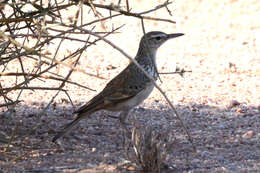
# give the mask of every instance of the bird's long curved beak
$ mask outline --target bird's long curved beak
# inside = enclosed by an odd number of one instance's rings
[[[168,38],[169,39],[179,37],[179,36],[183,36],[185,34],[181,33],[175,33],[173,34],[167,34]]]

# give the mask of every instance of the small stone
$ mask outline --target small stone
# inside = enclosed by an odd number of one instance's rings
[[[232,108],[240,105],[241,103],[236,100],[231,100],[230,103],[229,108]]]
[[[239,108],[235,111],[238,113],[244,113],[244,110],[240,108]]]
[[[252,130],[249,131],[242,135],[242,138],[250,138],[254,135],[254,131]]]

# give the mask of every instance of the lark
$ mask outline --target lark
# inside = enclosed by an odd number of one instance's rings
[[[153,82],[131,61],[128,66],[108,83],[103,90],[84,105],[74,112],[77,116],[73,121],[66,125],[65,125],[63,129],[59,131],[52,141],[55,142],[59,138],[63,136],[75,126],[80,120],[90,116],[95,112],[102,110],[105,110],[115,112],[120,112],[119,119],[122,125],[125,125],[125,121],[131,109],[142,103],[151,93],[154,87]],[[147,33],[142,37],[140,42],[138,51],[135,57],[135,59],[150,76],[155,80],[157,80],[158,76],[156,61],[156,53],[159,47],[168,40],[174,38],[184,35],[183,33],[168,34],[158,31],[154,31]]]

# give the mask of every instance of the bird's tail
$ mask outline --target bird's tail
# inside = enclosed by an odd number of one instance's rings
[[[82,116],[78,116],[76,119],[66,125],[65,126],[62,130],[57,133],[52,140],[52,142],[54,142],[59,138],[63,136],[73,128],[82,118],[85,118]]]

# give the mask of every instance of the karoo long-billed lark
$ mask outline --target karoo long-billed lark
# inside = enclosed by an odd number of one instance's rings
[[[110,81],[102,91],[88,102],[73,113],[77,114],[76,119],[64,126],[63,130],[59,131],[55,137],[53,138],[53,142],[64,135],[74,126],[82,119],[88,117],[93,113],[100,110],[119,111],[121,112],[119,118],[121,123],[124,124],[127,116],[130,110],[141,103],[149,96],[153,89],[154,85],[146,75],[132,62],[123,70],[123,71]],[[173,38],[185,35],[181,33],[169,34],[157,31],[153,31],[148,33],[143,36],[140,42],[139,49],[135,58],[135,59],[151,77],[155,80],[158,78],[158,75],[156,63],[156,53],[158,48],[166,41]]]

